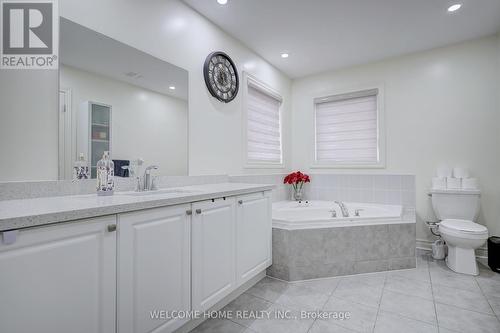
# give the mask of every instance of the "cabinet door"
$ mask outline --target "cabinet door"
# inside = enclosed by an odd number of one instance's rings
[[[122,214],[118,216],[119,233],[118,238],[118,333],[170,332],[181,326],[186,321],[174,318],[170,319],[173,311],[190,311],[190,217],[187,213],[190,209],[190,205],[179,205]]]
[[[192,272],[193,310],[203,311],[208,309],[235,289],[236,278],[235,255],[236,250],[235,241],[236,237],[235,230],[236,219],[235,214],[235,202],[233,197],[225,200],[221,199],[207,201],[193,204],[192,243]]]
[[[263,192],[237,197],[237,270],[238,286],[247,281],[271,265],[271,241],[272,227],[270,192],[262,193]]]
[[[79,222],[19,230],[16,243],[9,245],[0,242],[0,332],[12,332],[21,333],[38,332],[107,333],[115,331],[116,277],[116,232],[107,230],[107,225],[116,225],[116,216],[111,216]]]

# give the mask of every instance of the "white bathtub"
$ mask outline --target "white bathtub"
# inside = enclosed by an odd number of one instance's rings
[[[361,225],[389,224],[410,223],[414,223],[414,221],[404,221],[402,217],[403,213],[403,206],[395,205],[374,204],[368,203],[344,202],[349,212],[349,217],[343,217],[339,206],[332,201],[304,201],[300,203],[293,201],[282,201],[273,204],[272,215],[274,228],[291,229],[325,228],[334,227],[341,227]],[[336,217],[332,217],[332,210],[336,210]],[[359,216],[355,216],[355,211],[359,209]]]

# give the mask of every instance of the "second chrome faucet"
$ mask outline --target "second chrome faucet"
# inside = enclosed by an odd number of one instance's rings
[[[145,168],[144,174],[141,181],[141,177],[137,177],[137,182],[136,191],[150,191],[155,189],[154,179],[151,175],[151,171],[159,169],[159,167],[155,165],[152,165]]]

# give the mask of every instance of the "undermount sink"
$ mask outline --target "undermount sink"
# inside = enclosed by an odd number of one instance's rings
[[[152,195],[171,194],[188,194],[200,192],[199,190],[190,189],[174,188],[167,188],[163,189],[154,190],[146,191],[139,191],[141,192],[133,191],[119,193],[122,195],[135,196],[148,196]]]

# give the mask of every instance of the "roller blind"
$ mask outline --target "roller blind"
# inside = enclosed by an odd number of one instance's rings
[[[316,161],[347,164],[374,164],[379,162],[377,101],[378,90],[374,89],[347,94],[328,97],[315,100],[315,118],[316,126],[315,145]]]
[[[249,84],[248,87],[247,110],[247,162],[259,164],[282,164],[282,159],[281,128],[280,121],[280,110],[281,100]]]

